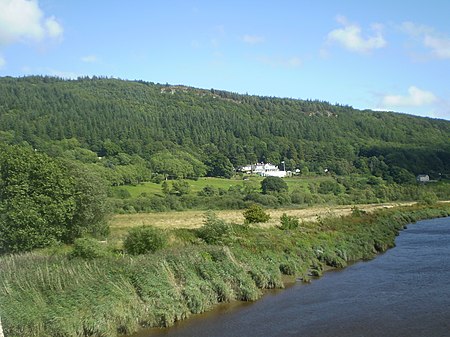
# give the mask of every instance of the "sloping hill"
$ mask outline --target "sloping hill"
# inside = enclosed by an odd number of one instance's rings
[[[81,147],[95,152],[100,156],[112,156],[122,153],[138,155],[148,161],[157,153],[164,151],[185,151],[204,163],[212,153],[219,153],[227,157],[234,166],[260,161],[279,163],[284,160],[288,169],[300,168],[320,172],[325,167],[341,175],[358,171],[381,175],[390,170],[404,169],[413,174],[426,173],[433,175],[450,174],[450,122],[388,112],[360,111],[348,106],[332,105],[327,102],[241,95],[224,91],[199,89],[183,86],[173,86],[105,78],[83,78],[72,80],[36,76],[20,78],[0,77],[0,136],[3,141],[13,143],[27,142],[38,149],[46,149],[48,143],[76,137]]]

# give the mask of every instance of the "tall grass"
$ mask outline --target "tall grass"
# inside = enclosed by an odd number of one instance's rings
[[[190,241],[177,247],[171,247],[155,253],[133,257],[106,257],[92,260],[72,259],[62,256],[43,256],[36,254],[2,257],[0,261],[0,309],[5,337],[48,336],[113,336],[137,331],[141,327],[168,326],[195,313],[203,312],[220,302],[236,300],[251,301],[258,299],[263,288],[283,287],[282,274],[304,277],[308,275],[320,275],[325,265],[344,267],[349,261],[369,258],[394,245],[395,236],[405,224],[426,218],[450,215],[450,205],[427,208],[419,206],[337,218],[323,218],[314,223],[301,223],[298,228],[282,230],[278,228],[251,228],[240,225],[232,225],[232,239],[227,246],[208,245],[199,238],[192,240],[196,233],[193,229],[189,235],[185,233],[173,242],[178,242],[188,236]]]

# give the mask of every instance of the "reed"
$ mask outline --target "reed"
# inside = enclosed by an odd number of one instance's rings
[[[372,213],[341,217],[322,218],[315,222],[304,222],[294,229],[267,228],[232,225],[232,239],[230,246],[206,244],[200,237],[193,239],[200,232],[190,229],[190,234],[174,231],[176,247],[172,245],[160,251],[137,256],[107,256],[88,260],[64,256],[46,256],[35,253],[1,257],[0,262],[0,310],[5,336],[9,337],[74,336],[113,336],[132,333],[143,327],[168,326],[195,313],[205,312],[218,303],[235,300],[252,301],[260,297],[264,288],[283,288],[282,275],[287,274],[305,278],[309,275],[320,275],[326,266],[343,267],[350,261],[370,258],[394,245],[395,236],[408,223],[427,218],[450,215],[450,205],[438,205],[431,207],[417,206],[379,211]],[[189,240],[180,245],[185,237]]]

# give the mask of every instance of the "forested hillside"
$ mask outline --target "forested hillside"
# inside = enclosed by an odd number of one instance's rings
[[[326,169],[338,175],[354,173],[370,174],[400,183],[410,181],[417,174],[423,173],[435,178],[450,174],[450,122],[394,113],[356,110],[349,106],[333,105],[326,102],[243,95],[222,91],[104,78],[81,78],[73,80],[34,76],[21,78],[0,77],[0,142],[10,144],[26,144],[53,157],[66,157],[86,163],[98,165],[98,157],[102,157],[102,166],[112,169],[108,177],[113,184],[147,180],[157,173],[176,178],[203,176],[230,176],[233,168],[258,161],[270,162],[278,165],[285,160],[286,169],[300,169],[303,173],[312,172],[321,173]]]

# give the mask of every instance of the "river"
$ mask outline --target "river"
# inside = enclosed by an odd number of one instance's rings
[[[139,333],[138,337],[199,337],[268,336],[347,337],[369,337],[373,336],[396,337],[439,337],[450,336],[450,217],[423,221],[411,225],[397,237],[396,247],[370,261],[356,263],[342,270],[328,272],[322,277],[308,284],[298,282],[284,290],[272,291],[254,303],[236,303],[220,305],[211,312],[196,316],[166,329],[152,329]]]

